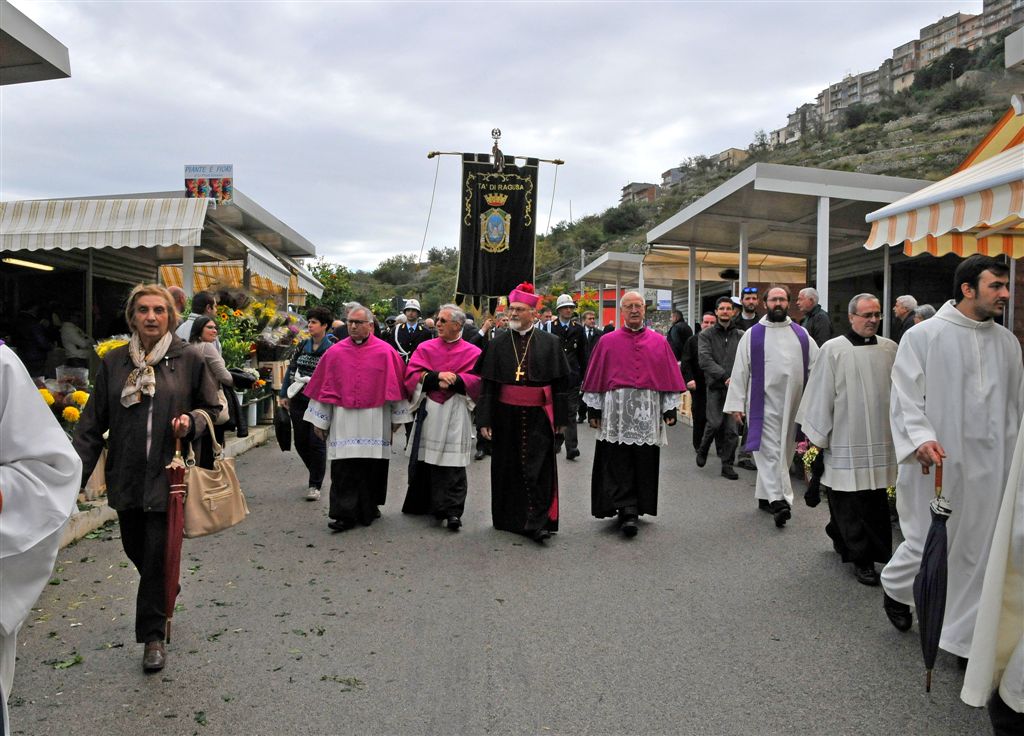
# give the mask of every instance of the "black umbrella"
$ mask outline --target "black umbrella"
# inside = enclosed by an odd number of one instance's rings
[[[811,467],[811,476],[808,482],[808,487],[804,494],[805,503],[810,507],[815,507],[820,503],[821,497],[820,493],[821,485],[821,480],[824,470],[824,461],[823,456],[824,450],[819,448],[816,456],[812,462]]]
[[[942,495],[942,464],[936,466],[935,481],[936,497],[930,503],[932,522],[926,538],[920,568],[914,580],[913,593],[918,616],[922,653],[926,670],[926,692],[930,692],[932,675],[942,628],[947,592],[947,521],[953,509]]]
[[[238,391],[243,391],[252,389],[257,379],[252,376],[241,369],[237,368],[232,368],[228,371],[233,379],[234,388]]]

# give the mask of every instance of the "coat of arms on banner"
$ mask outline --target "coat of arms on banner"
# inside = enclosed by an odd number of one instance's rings
[[[481,249],[491,253],[499,253],[509,249],[509,231],[511,223],[511,215],[500,208],[507,201],[508,195],[491,193],[485,196],[485,201],[492,207],[480,215],[480,245]]]

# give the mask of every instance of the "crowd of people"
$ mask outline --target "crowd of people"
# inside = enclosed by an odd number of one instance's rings
[[[559,529],[558,453],[573,462],[580,456],[576,426],[585,420],[596,434],[590,493],[593,517],[612,519],[624,538],[637,537],[640,516],[658,514],[659,456],[680,416],[682,395],[689,393],[696,465],[703,468],[714,444],[724,478],[738,479],[737,467],[755,471],[754,501],[782,530],[795,511],[791,468],[798,437],[820,453],[805,500],[815,506],[825,489],[830,518],[824,531],[859,583],[883,588],[879,606],[898,631],[913,626],[913,586],[930,524],[931,474],[941,464],[946,498],[955,510],[948,524],[948,595],[940,646],[965,662],[964,701],[988,707],[996,733],[1020,733],[1024,708],[1024,441],[1018,442],[1024,405],[1024,371],[1019,340],[997,322],[1008,302],[1008,267],[999,260],[978,255],[962,261],[955,274],[953,297],[929,317],[911,296],[900,296],[893,307],[899,342],[878,335],[884,308],[876,296],[865,292],[850,299],[843,333],[833,337],[833,323],[810,286],[797,292],[800,324],[791,319],[789,287],[745,287],[738,298],[722,296],[694,332],[676,311],[666,337],[647,326],[645,297],[631,290],[621,297],[622,325],[611,331],[599,330],[595,312],[579,314],[571,294],[559,295],[552,314],[528,283],[510,292],[507,307],[478,326],[457,304],[443,304],[428,321],[414,298],[406,301],[401,320],[380,326],[369,307],[350,302],[339,320],[319,306],[308,311],[309,335],[291,360],[278,400],[290,417],[297,451],[309,473],[304,498],[315,502],[329,477],[328,527],[335,533],[373,524],[385,502],[393,450],[409,459],[403,513],[430,515],[451,533],[460,531],[468,490],[466,467],[490,453],[491,511],[494,528],[527,536],[542,546]],[[178,439],[197,442],[210,431],[200,410],[219,415],[231,377],[219,363],[210,305],[197,295],[187,316],[165,288],[152,285],[135,288],[125,309],[132,341],[106,355],[72,443],[61,458],[44,461],[84,480],[90,476],[109,432],[106,466],[109,502],[118,513],[124,550],[140,573],[135,622],[146,672],[165,666],[162,556],[168,483],[163,472]],[[903,540],[894,552],[888,489],[894,487]],[[45,523],[35,543],[53,532]],[[53,558],[47,545],[41,564]]]

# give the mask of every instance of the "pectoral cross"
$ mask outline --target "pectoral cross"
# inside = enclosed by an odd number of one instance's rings
[[[522,379],[525,374],[521,366],[516,369],[515,375],[515,381],[518,382]]]

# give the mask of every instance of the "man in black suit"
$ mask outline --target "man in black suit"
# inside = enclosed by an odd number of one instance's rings
[[[681,371],[691,398],[691,415],[693,442],[694,449],[699,450],[706,426],[706,409],[707,399],[706,382],[703,370],[699,367],[698,356],[698,333],[692,336],[684,346],[681,364]],[[715,325],[716,317],[713,313],[709,312],[702,316],[701,329],[709,329]]]
[[[568,416],[573,418],[577,415],[580,402],[580,388],[586,363],[586,342],[584,330],[579,324],[571,321],[575,305],[570,294],[561,294],[556,301],[557,318],[550,321],[549,331],[560,338],[563,351],[568,362],[570,371],[567,383],[568,405]],[[567,460],[575,460],[579,455],[576,422],[568,421],[564,431],[564,438]]]
[[[693,331],[682,317],[682,313],[678,310],[672,310],[671,315],[672,324],[666,336],[677,362],[682,361],[683,349],[688,339],[693,336]]]
[[[406,323],[395,327],[392,334],[392,341],[402,358],[407,363],[418,345],[431,339],[433,335],[420,321],[420,303],[415,299],[407,299],[403,312],[406,318]]]
[[[596,326],[596,316],[594,312],[588,310],[583,313],[584,347],[584,364],[582,367],[582,375],[586,375],[587,366],[589,365],[590,356],[597,342],[603,334],[601,330]],[[577,415],[577,423],[583,423],[587,418],[587,408],[580,400]]]

